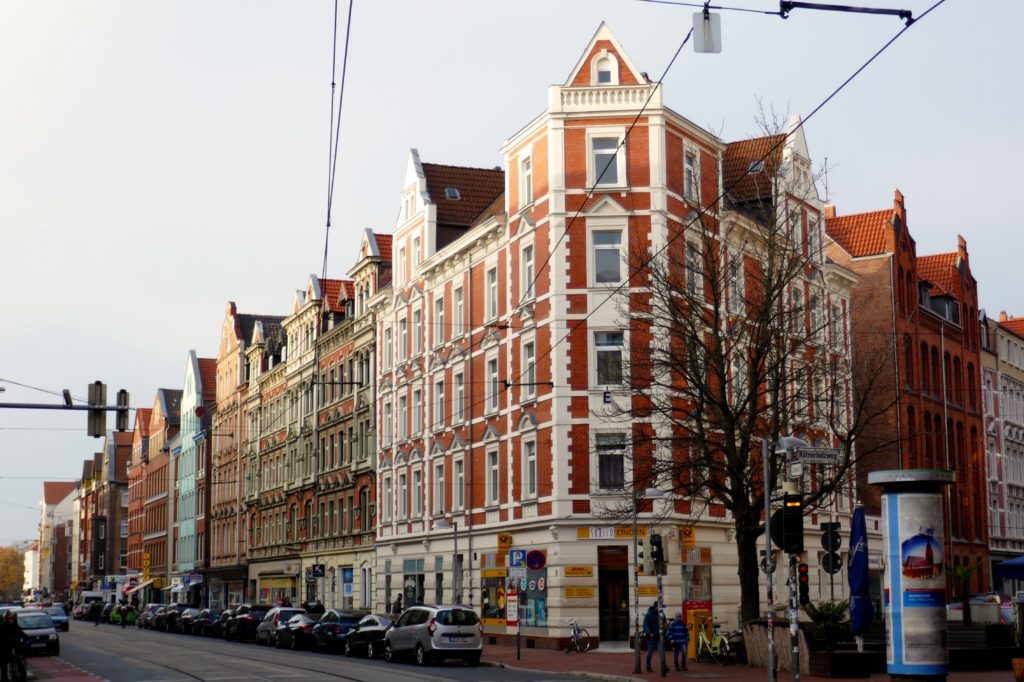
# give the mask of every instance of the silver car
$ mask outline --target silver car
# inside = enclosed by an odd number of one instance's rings
[[[458,658],[473,666],[479,664],[482,652],[482,625],[475,611],[462,606],[433,606],[422,605],[409,608],[396,620],[385,635],[384,658],[390,662],[401,656],[411,655],[420,666],[435,661]]]

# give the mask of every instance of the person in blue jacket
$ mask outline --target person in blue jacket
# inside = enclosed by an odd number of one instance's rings
[[[676,671],[687,670],[687,658],[689,638],[689,633],[687,625],[683,620],[683,615],[682,611],[677,611],[674,619],[669,626],[667,632],[667,638],[671,642],[673,650],[674,663]]]
[[[643,631],[647,639],[647,644],[646,667],[648,672],[652,672],[651,661],[653,654],[658,648],[659,638],[661,634],[660,621],[658,609],[658,603],[656,600],[647,611],[644,617],[643,624]]]

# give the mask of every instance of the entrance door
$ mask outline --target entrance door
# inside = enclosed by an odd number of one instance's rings
[[[630,615],[628,584],[628,546],[608,546],[598,548],[599,629],[601,641],[619,641],[628,640],[630,633],[629,619]]]

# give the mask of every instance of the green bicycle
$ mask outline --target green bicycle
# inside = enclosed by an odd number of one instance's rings
[[[698,638],[695,657],[697,661],[713,661],[719,665],[724,665],[729,662],[730,654],[728,639],[719,632],[719,623],[711,625],[712,632],[710,638],[707,633],[707,624],[698,629]]]

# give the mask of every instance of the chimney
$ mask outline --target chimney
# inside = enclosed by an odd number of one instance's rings
[[[1008,321],[1013,318],[1009,316],[1008,316],[1005,310],[999,312],[999,322],[1003,323]]]
[[[833,204],[825,204],[824,209],[824,214],[826,219],[835,219],[837,214],[836,210],[836,206]]]
[[[958,235],[958,255],[960,260],[967,261],[969,260],[967,249],[967,243],[965,239],[962,235]]]

